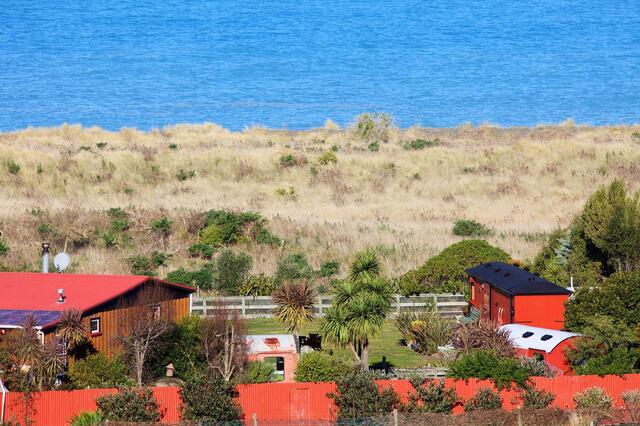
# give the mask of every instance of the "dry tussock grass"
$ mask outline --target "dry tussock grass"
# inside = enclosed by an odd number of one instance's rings
[[[353,252],[367,246],[378,247],[390,275],[403,273],[458,239],[450,233],[453,221],[463,218],[474,219],[497,230],[490,240],[520,259],[532,259],[548,231],[567,224],[596,187],[620,176],[635,190],[640,180],[640,140],[633,135],[640,127],[585,127],[568,122],[560,125],[504,129],[489,125],[439,129],[411,128],[392,131],[390,143],[382,145],[379,152],[368,152],[366,145],[353,139],[352,132],[331,126],[301,132],[252,128],[233,133],[215,125],[180,125],[144,132],[129,128],[114,132],[71,125],[54,128],[32,128],[0,135],[0,228],[10,246],[10,262],[37,263],[38,242],[37,221],[29,212],[34,207],[47,209],[55,226],[91,230],[105,215],[92,212],[118,206],[133,210],[142,224],[164,211],[177,226],[168,247],[175,254],[169,268],[190,264],[185,253],[190,237],[183,216],[212,209],[257,210],[270,220],[270,228],[289,242],[288,249],[305,252],[315,265],[335,257],[344,264]],[[129,252],[149,252],[154,243],[141,232],[131,248],[72,247],[79,272],[128,272],[124,259]],[[280,252],[266,247],[242,247],[254,256],[255,271],[272,273]],[[419,151],[406,151],[399,143],[417,138],[441,140],[442,144]],[[319,166],[318,157],[335,145],[338,163]],[[279,158],[290,153],[297,159],[290,167],[282,167]],[[9,161],[21,166],[17,174],[9,173]]]

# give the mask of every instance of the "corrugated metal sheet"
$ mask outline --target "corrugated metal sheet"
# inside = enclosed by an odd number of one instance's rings
[[[251,425],[254,413],[258,420],[329,421],[335,418],[335,408],[328,394],[337,390],[334,383],[268,383],[266,384],[244,385],[238,386],[239,396],[238,400],[243,409],[247,425]],[[82,411],[92,411],[96,410],[95,399],[103,395],[115,392],[115,389],[91,389],[75,391],[51,391],[24,395],[20,393],[8,393],[6,421],[13,420],[25,424],[25,415],[29,417],[31,424],[49,426],[68,425],[71,418]],[[624,391],[640,389],[640,373],[621,376],[563,376],[552,378],[537,377],[532,379],[537,389],[544,389],[556,395],[553,406],[565,409],[574,409],[573,395],[590,387],[601,387],[613,398],[615,406],[619,408],[624,407],[620,395]],[[153,392],[161,408],[162,422],[170,424],[179,422],[180,391],[176,388],[154,388]],[[494,388],[490,381],[472,379],[465,381],[445,379],[446,386],[454,389],[462,400],[470,399],[482,387]],[[392,387],[405,402],[409,395],[415,391],[408,380],[383,380],[378,382],[382,388]],[[518,390],[502,390],[503,407],[508,410],[514,408],[513,401],[517,399]],[[457,407],[458,413],[463,408]]]

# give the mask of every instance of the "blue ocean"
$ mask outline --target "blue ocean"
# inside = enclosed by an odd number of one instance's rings
[[[390,112],[400,126],[418,125],[442,127],[489,122],[505,126],[556,123],[572,117],[577,123],[610,124],[640,123],[640,1],[636,0],[484,0],[413,1],[349,0],[256,1],[148,0],[95,1],[3,0],[0,9],[0,130],[71,123],[115,129],[123,127],[153,128],[176,123],[214,122],[234,130],[253,125],[297,129],[320,126],[329,118],[342,125],[351,123],[356,115],[367,110]]]

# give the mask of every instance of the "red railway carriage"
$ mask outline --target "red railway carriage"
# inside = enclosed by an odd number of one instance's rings
[[[500,325],[505,324],[521,324],[549,329],[560,330],[564,328],[564,320],[565,306],[571,291],[516,266],[500,262],[490,262],[481,264],[466,270],[470,277],[470,305],[480,311],[481,318],[489,319]]]

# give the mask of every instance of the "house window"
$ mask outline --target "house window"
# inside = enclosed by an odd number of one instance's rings
[[[153,306],[153,319],[156,320],[160,320],[161,316],[161,305],[159,304]]]
[[[99,334],[100,334],[101,330],[100,319],[99,317],[95,317],[90,319],[90,331],[92,335]]]

